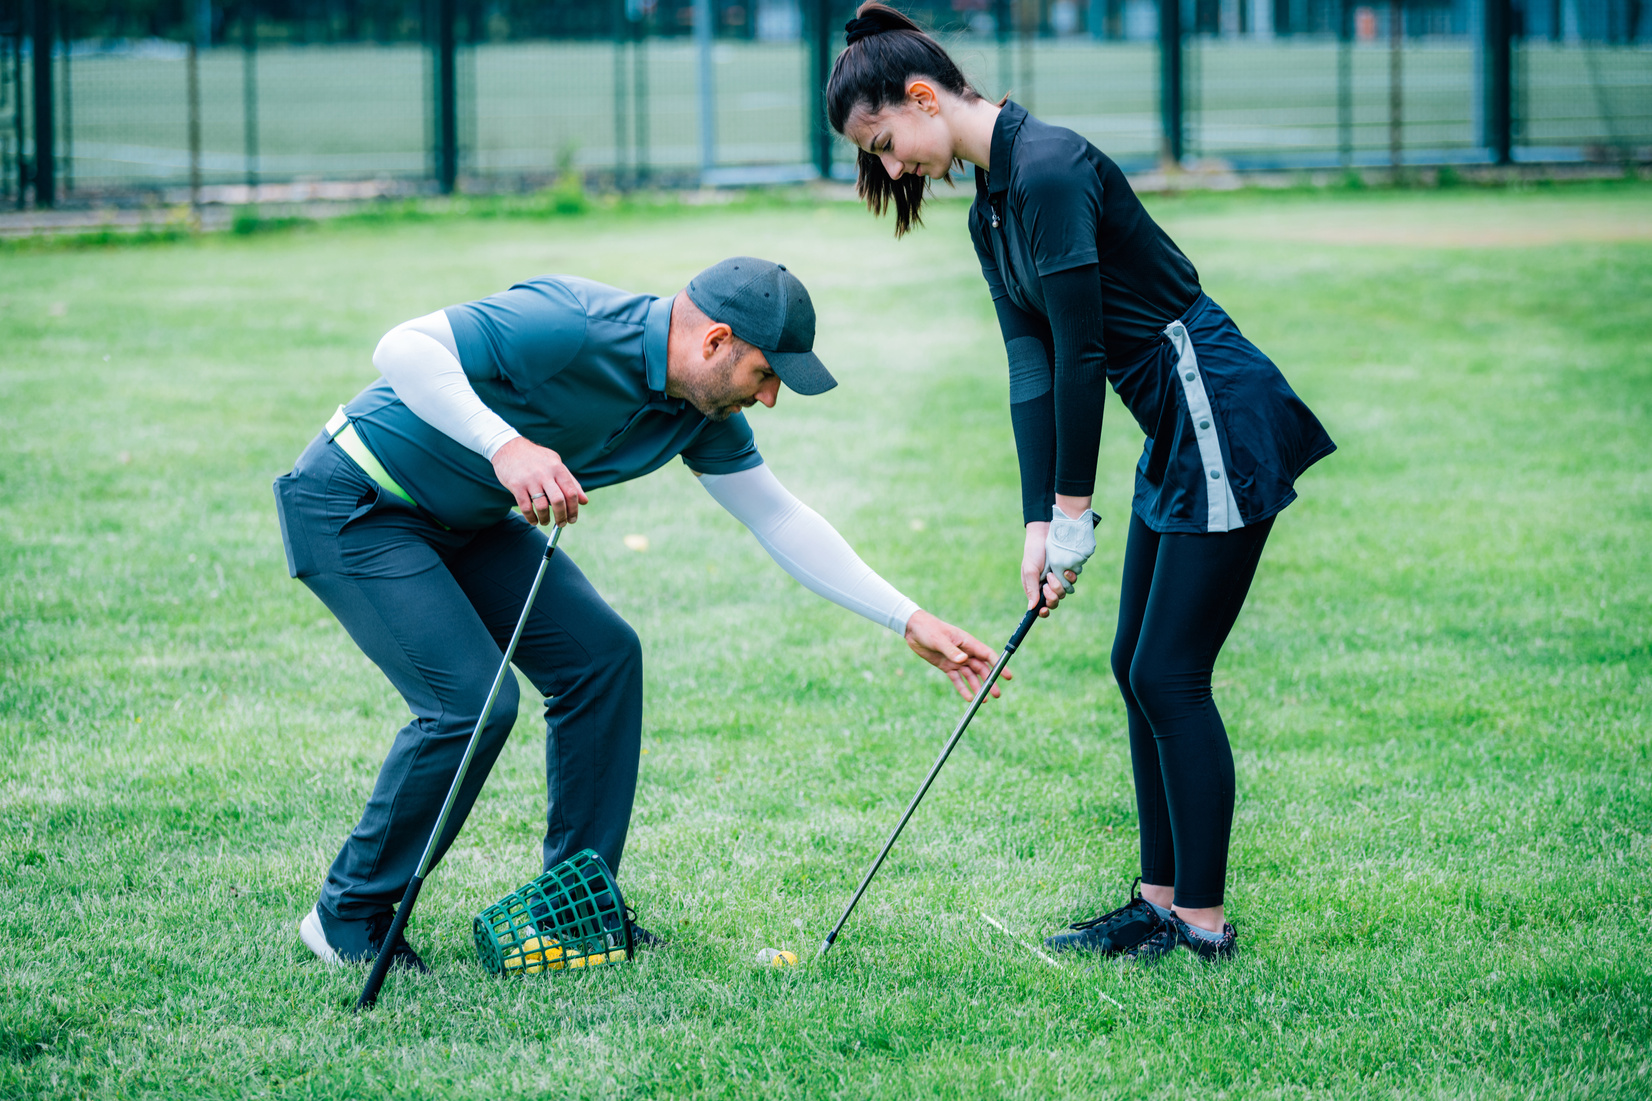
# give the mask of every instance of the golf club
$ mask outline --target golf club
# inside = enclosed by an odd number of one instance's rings
[[[965,713],[880,852],[868,870],[837,923],[822,943],[818,956],[823,957],[830,949],[900,834],[979,708],[1044,607],[1044,597],[1041,587],[1038,603],[1028,610],[971,702]]]
[[[375,1004],[393,958],[393,949],[403,932],[432,861],[445,825],[469,767],[481,733],[489,718],[504,678],[508,675],[513,656],[565,525],[557,525],[546,548],[531,588],[490,690],[424,851],[416,873],[409,883],[379,950],[356,1007],[358,1011],[370,1008]]]

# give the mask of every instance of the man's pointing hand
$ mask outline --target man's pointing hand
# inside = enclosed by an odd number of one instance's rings
[[[951,625],[919,609],[910,616],[904,636],[910,648],[921,657],[947,674],[962,697],[972,699],[998,656],[967,632]],[[999,688],[995,684],[991,692],[994,697],[1000,696]],[[1006,669],[1001,676],[1005,681],[1013,678]]]

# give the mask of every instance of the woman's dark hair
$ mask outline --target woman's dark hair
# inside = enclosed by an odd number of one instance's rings
[[[908,81],[916,77],[928,78],[943,89],[966,99],[981,98],[942,46],[904,14],[876,0],[866,0],[846,27],[846,48],[836,59],[825,91],[829,123],[842,134],[850,116],[857,108],[871,114],[906,101]],[[920,208],[930,181],[921,175],[907,174],[896,180],[887,175],[880,158],[860,149],[857,158],[857,191],[874,214],[881,216],[891,204],[895,210],[895,236],[902,236],[916,224],[921,225]]]

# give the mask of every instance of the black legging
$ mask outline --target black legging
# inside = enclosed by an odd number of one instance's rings
[[[1189,909],[1222,905],[1235,787],[1233,760],[1224,725],[1212,698],[1211,681],[1215,660],[1242,608],[1273,519],[1222,534],[1158,534],[1132,513],[1125,555],[1118,627],[1110,662],[1126,703],[1139,820],[1142,879],[1149,884],[1175,886],[1175,905]]]

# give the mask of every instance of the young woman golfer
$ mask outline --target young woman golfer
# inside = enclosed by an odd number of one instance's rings
[[[1030,601],[1056,606],[1095,549],[1091,505],[1105,393],[1109,382],[1148,437],[1137,471],[1112,666],[1126,705],[1140,828],[1141,893],[1119,908],[1047,940],[1049,947],[1157,957],[1184,945],[1204,957],[1231,956],[1237,939],[1222,910],[1234,797],[1234,760],[1210,687],[1214,662],[1241,609],[1275,515],[1294,499],[1293,480],[1335,445],[1275,367],[1201,289],[1194,266],[1144,210],[1115,162],[1072,131],[1043,123],[1014,103],[985,101],[936,42],[894,9],[875,2],[861,5],[825,91],[831,124],[858,147],[858,190],[875,214],[893,205],[897,237],[916,225],[927,185],[964,161],[977,166],[969,228],[1006,342],[1011,413],[1020,467],[1026,539],[1021,576]]]

